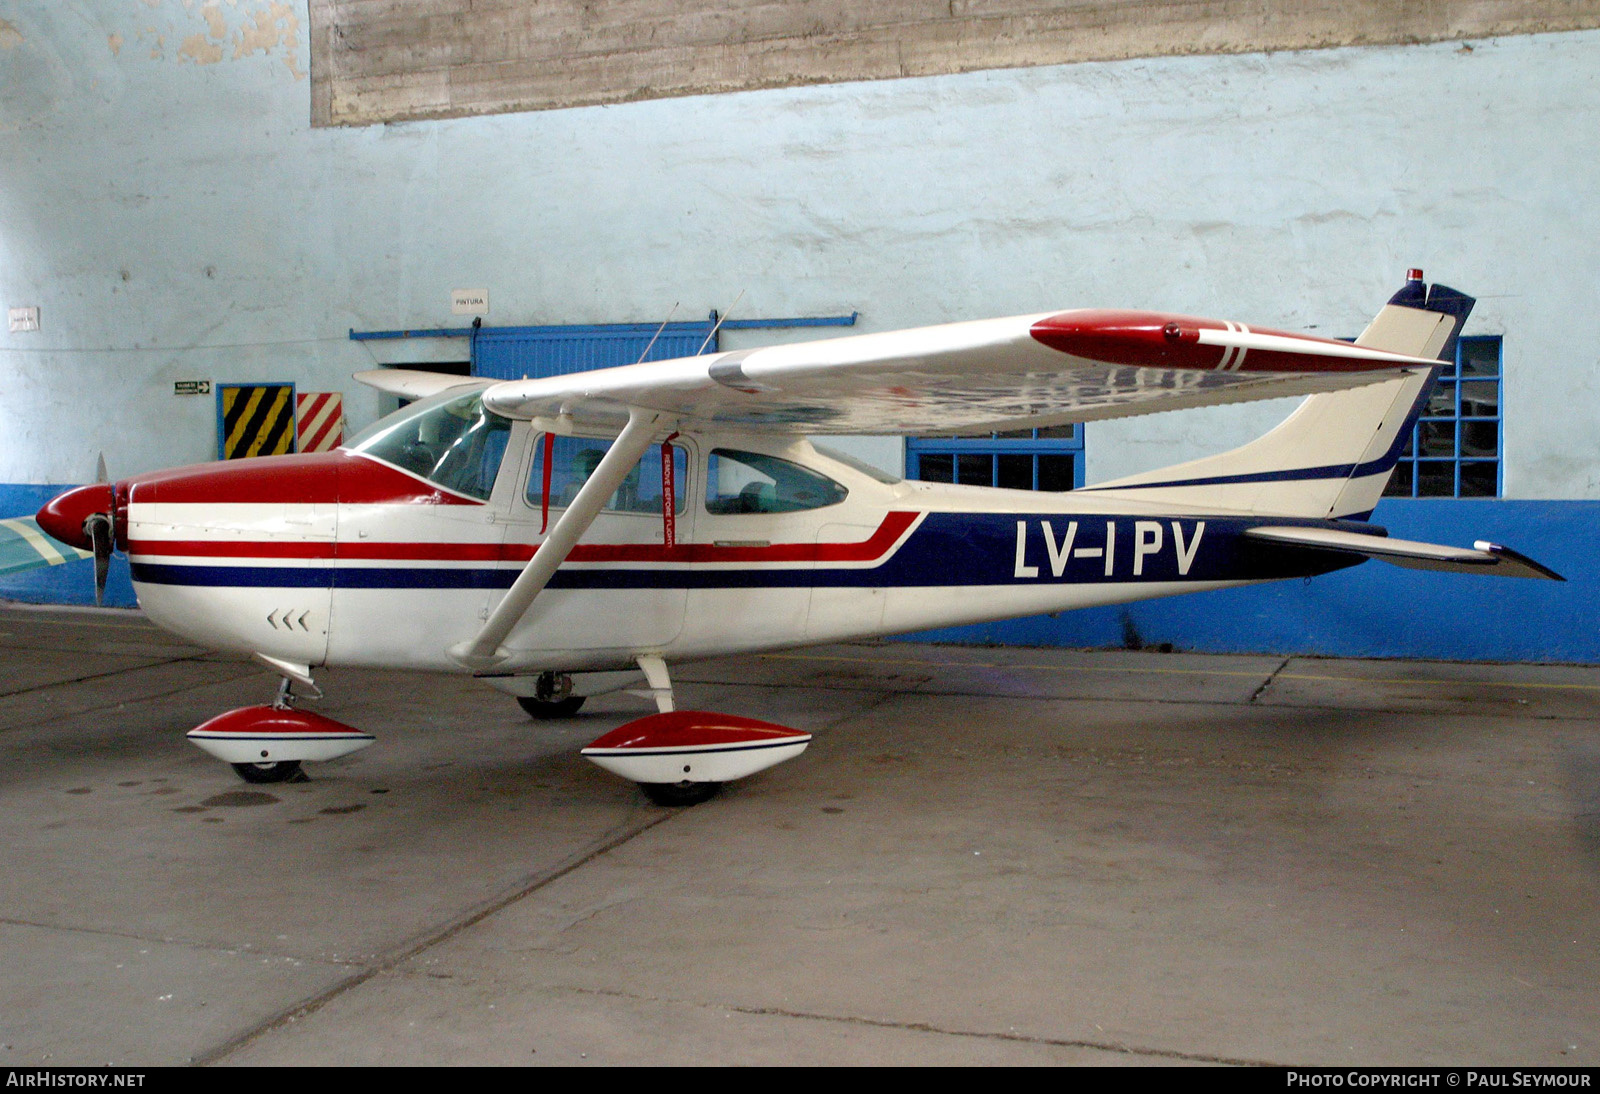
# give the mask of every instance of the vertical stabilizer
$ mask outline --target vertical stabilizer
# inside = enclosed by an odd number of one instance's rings
[[[1255,441],[1232,451],[1098,485],[1095,491],[1126,491],[1141,500],[1281,515],[1329,518],[1368,514],[1376,505],[1439,371],[1419,369],[1382,382],[1350,390],[1309,396],[1283,423]],[[1368,325],[1355,344],[1421,357],[1452,360],[1460,330],[1473,305],[1474,299],[1442,285],[1426,287],[1416,269],[1405,285]]]

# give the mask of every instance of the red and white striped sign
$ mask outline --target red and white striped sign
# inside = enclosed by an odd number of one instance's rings
[[[300,453],[330,451],[342,443],[343,433],[342,394],[337,392],[325,393],[297,393],[297,415],[298,449]]]

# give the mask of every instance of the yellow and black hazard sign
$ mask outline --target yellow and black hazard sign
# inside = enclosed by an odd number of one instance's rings
[[[295,452],[296,428],[296,403],[293,383],[277,384],[221,385],[218,390],[218,439],[219,459],[229,459]]]

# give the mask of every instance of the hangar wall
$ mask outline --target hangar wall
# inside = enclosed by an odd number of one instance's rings
[[[40,330],[0,337],[0,516],[26,512],[39,484],[87,481],[100,450],[116,476],[213,456],[215,408],[206,398],[174,395],[174,380],[292,380],[304,390],[343,390],[353,428],[375,415],[378,399],[347,379],[375,359],[450,348],[349,342],[347,330],[450,325],[450,289],[489,286],[494,324],[639,321],[738,305],[747,315],[861,314],[861,332],[1090,303],[1212,313],[1270,326],[1354,334],[1412,264],[1481,297],[1468,332],[1505,335],[1505,494],[1512,499],[1600,499],[1600,433],[1593,426],[1600,371],[1598,132],[1591,119],[1600,75],[1600,32],[1582,31],[1418,45],[1144,59],[1002,70],[354,128],[313,128],[305,1],[98,0],[66,6],[0,2],[0,303],[40,308]],[[1264,431],[1288,408],[1266,405],[1090,426],[1087,445],[1090,481],[1211,452]],[[1585,537],[1563,545],[1554,566],[1594,574],[1596,553]],[[1461,581],[1464,615],[1486,595],[1481,583]],[[1483,503],[1425,502],[1455,513]]]

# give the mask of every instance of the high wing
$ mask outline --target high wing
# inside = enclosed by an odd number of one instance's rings
[[[479,378],[415,370],[382,368],[353,373],[353,378],[370,387],[410,400],[422,399],[452,389],[473,386],[482,387],[494,382]]]
[[[690,428],[755,429],[795,434],[891,434],[974,433],[1086,421],[1345,389],[1436,366],[1438,361],[1332,340],[1251,328],[1239,323],[1145,312],[1083,310],[976,321],[646,363],[548,378],[503,382],[485,391],[485,405],[502,416],[620,429],[632,409],[649,411]]]

